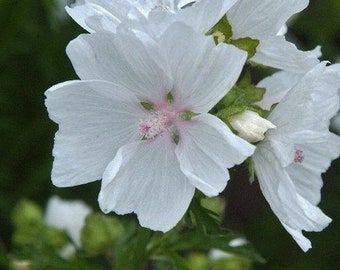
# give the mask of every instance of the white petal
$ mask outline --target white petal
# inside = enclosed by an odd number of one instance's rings
[[[86,0],[84,1],[77,1],[76,4],[70,7],[66,7],[66,10],[71,17],[82,27],[86,30],[92,33],[93,32],[106,30],[108,31],[115,32],[117,26],[121,21],[127,15],[130,6],[127,1],[121,0],[113,0],[109,1],[101,0]]]
[[[296,148],[303,151],[304,160],[300,163],[293,163],[289,166],[286,169],[293,181],[299,194],[311,203],[315,205],[319,203],[321,197],[320,190],[323,184],[321,174],[325,172],[330,165],[332,160],[337,158],[340,154],[340,137],[328,132],[320,138],[322,141],[318,143],[308,143],[307,139],[304,144],[297,144]]]
[[[260,43],[256,49],[256,53],[251,59],[252,61],[275,68],[287,70],[293,72],[300,73],[304,73],[308,71],[319,63],[318,57],[321,55],[320,51],[320,47],[316,47],[313,51],[302,51],[298,50],[294,44],[286,41],[284,36],[273,36],[266,38],[260,40]]]
[[[260,38],[260,39],[276,35],[288,19],[289,17],[305,8],[308,4],[309,0],[277,0],[273,1],[255,0],[239,0],[227,13],[227,17],[232,27],[233,35],[234,39],[245,37]]]
[[[176,157],[174,151],[174,144],[171,138],[166,134],[157,137],[153,140],[141,141],[123,146],[118,152],[115,158],[107,167],[103,176],[102,186],[99,197],[100,208],[106,213],[112,211],[121,214],[125,214],[133,212],[137,214],[140,224],[144,227],[165,232],[169,230],[175,226],[183,216],[189,205],[194,193],[194,188],[185,176],[181,171]]]
[[[55,137],[55,143],[53,151],[54,158],[52,173],[52,181],[57,186],[72,186],[100,179],[105,168],[112,159],[120,146],[132,141],[138,139],[138,123],[139,119],[144,117],[143,112],[139,103],[135,96],[123,87],[108,82],[98,81],[71,81],[56,85],[46,91],[46,105],[51,119],[60,125]]]
[[[262,191],[265,197],[273,211],[287,230],[294,238],[303,250],[306,251],[310,246],[310,242],[302,234],[302,230],[309,231],[319,231],[325,228],[331,221],[320,209],[303,198],[298,192],[289,174],[282,167],[271,151],[270,147],[265,143],[263,142],[258,145],[253,157],[256,174]]]
[[[279,127],[283,121],[291,124],[292,126],[295,123],[299,126],[301,131],[303,124],[305,129],[312,126],[315,130],[320,130],[320,127],[328,126],[330,118],[334,116],[339,109],[339,95],[338,91],[340,83],[340,64],[326,66],[326,62],[322,62],[306,74],[285,96],[270,115],[269,120]],[[316,117],[318,123],[313,124],[312,117]],[[300,121],[292,121],[292,119],[299,119]]]
[[[75,244],[79,247],[81,246],[80,238],[81,236],[81,231],[85,223],[86,216],[92,212],[91,208],[90,208],[83,202],[79,200],[63,200],[56,196],[52,196],[49,200],[46,207],[46,210],[44,219],[47,224],[56,228],[66,230],[68,234]]]
[[[223,191],[229,179],[228,169],[244,161],[249,156],[253,154],[254,150],[254,146],[245,141],[231,132],[225,123],[224,123],[216,117],[209,114],[203,114],[193,118],[189,121],[187,121],[178,126],[179,130],[179,143],[176,149],[176,154],[180,163],[181,169],[195,186],[208,196],[214,196]]]
[[[256,104],[267,110],[269,110],[274,103],[279,103],[288,92],[303,76],[302,74],[285,71],[279,71],[268,77],[259,82],[257,86],[265,88],[266,90],[265,94],[262,100]]]
[[[78,75],[82,79],[94,79],[105,80],[120,84],[136,94],[137,97],[145,101],[156,102],[170,91],[172,87],[172,79],[168,77],[169,71],[167,67],[166,62],[159,52],[159,47],[150,40],[146,46],[136,36],[122,33],[118,34],[106,33],[95,33],[90,35],[81,35],[70,43],[67,48],[67,52]]]
[[[179,11],[178,17],[177,21],[182,21],[193,28],[196,32],[200,33],[204,33],[208,32],[235,3],[238,0],[213,0],[215,1],[207,0],[203,0],[194,3],[191,7],[185,8]]]
[[[207,37],[201,34],[197,34],[190,28],[180,23],[176,23],[169,27],[161,38],[160,42],[168,57],[174,79],[173,94],[175,98],[175,102],[178,101],[182,106],[186,106],[186,109],[197,112],[208,112],[230,89],[235,83],[239,76],[246,59],[246,53],[231,45],[223,44],[215,45],[211,37]]]

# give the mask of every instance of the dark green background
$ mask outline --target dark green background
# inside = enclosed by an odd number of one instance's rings
[[[58,194],[64,198],[81,198],[97,210],[97,196],[99,189],[99,182],[77,187],[60,189],[53,186],[50,180],[53,139],[57,126],[49,120],[44,104],[44,91],[55,83],[77,78],[65,53],[65,48],[68,42],[84,31],[67,17],[61,18],[52,0],[0,0],[0,177],[0,217],[1,243],[7,250],[10,245],[11,230],[10,215],[11,211],[18,200],[25,198],[35,201],[43,206],[51,194]],[[339,170],[340,165],[339,158],[325,176],[321,208],[333,219],[333,223],[321,233],[308,234],[314,248],[305,255],[279,223],[259,193],[256,184],[247,188],[242,187],[249,184],[233,179],[226,193],[228,203],[226,223],[235,230],[243,233],[254,243],[258,250],[268,261],[266,265],[255,265],[256,269],[304,269],[315,270],[338,269],[340,260],[340,193]],[[312,0],[308,9],[291,23],[289,38],[299,42],[300,49],[312,49],[318,44],[322,45],[323,58],[334,62],[340,55],[340,0]]]

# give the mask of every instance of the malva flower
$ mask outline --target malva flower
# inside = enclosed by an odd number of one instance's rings
[[[182,23],[176,23],[164,32],[157,44],[151,40],[147,45],[133,34],[123,33],[97,33],[80,35],[68,45],[67,52],[81,81],[69,81],[54,86],[46,92],[46,104],[51,119],[59,124],[53,151],[54,159],[52,173],[52,181],[57,186],[64,187],[82,184],[103,178],[99,199],[100,208],[106,213],[113,211],[119,214],[136,213],[141,225],[155,230],[166,231],[175,226],[185,213],[193,196],[195,187],[208,196],[215,196],[224,189],[229,178],[228,169],[242,162],[254,152],[254,146],[233,134],[223,122],[208,112],[229,90],[235,83],[241,71],[247,56],[245,52],[227,44],[214,45],[213,39],[197,33]]]
[[[340,65],[327,66],[323,61],[304,76],[285,96],[270,114],[268,120],[277,127],[267,131],[264,140],[259,143],[253,156],[255,171],[262,191],[271,208],[285,228],[292,236],[301,248],[305,251],[312,247],[310,241],[303,235],[301,231],[321,231],[332,221],[317,206],[321,198],[320,190],[323,184],[321,174],[326,171],[333,159],[339,157],[340,151],[340,138],[328,130],[330,118],[339,110],[339,99],[338,90],[340,83]]]
[[[130,29],[134,31],[140,31],[153,37],[157,37],[172,23],[181,21],[191,27],[196,31],[205,34],[222,17],[237,0],[202,0],[198,1],[186,0],[95,0],[78,0],[75,4],[70,7],[66,7],[68,14],[82,27],[90,33],[105,31],[116,32],[117,28],[122,26],[126,29]]]
[[[226,15],[232,29],[232,39],[244,38],[248,37],[259,40],[259,45],[257,46],[255,55],[251,59],[251,61],[264,65],[296,73],[305,73],[319,63],[318,57],[321,57],[320,46],[311,51],[299,51],[294,44],[285,40],[283,29],[287,20],[294,14],[299,12],[308,6],[309,0],[239,0],[229,9]]]

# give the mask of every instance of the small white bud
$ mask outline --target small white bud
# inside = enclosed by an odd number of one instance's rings
[[[229,118],[229,121],[232,127],[237,131],[239,136],[244,139],[251,143],[255,143],[264,139],[264,135],[267,130],[276,127],[271,122],[261,117],[255,112],[248,110],[236,115]]]

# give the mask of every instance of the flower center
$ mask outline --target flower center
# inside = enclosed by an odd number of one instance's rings
[[[167,116],[163,113],[159,111],[152,111],[146,119],[141,119],[139,123],[139,132],[143,140],[144,139],[151,139],[155,138],[158,134],[160,134],[165,130],[169,123],[169,120]]]
[[[302,150],[298,149],[295,151],[294,162],[297,163],[302,163],[304,159],[304,154]]]

